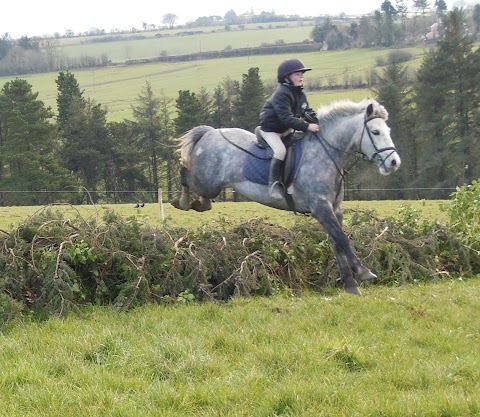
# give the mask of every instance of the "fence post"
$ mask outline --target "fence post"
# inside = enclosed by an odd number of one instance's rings
[[[159,187],[158,192],[158,199],[160,214],[160,219],[162,223],[163,223],[165,219],[164,212],[163,202],[162,193],[161,189]]]

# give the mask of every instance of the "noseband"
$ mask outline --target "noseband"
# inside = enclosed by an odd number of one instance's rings
[[[359,147],[359,152],[363,155],[364,159],[368,160],[370,162],[374,163],[376,158],[380,161],[381,165],[382,165],[387,169],[385,162],[395,151],[396,153],[396,148],[394,147],[377,148],[372,136],[371,132],[367,124],[370,121],[377,118],[383,118],[380,116],[373,116],[369,117],[365,117],[364,121],[364,125],[361,136]],[[368,136],[373,147],[375,151],[370,157],[362,151],[362,145],[363,137],[366,130]],[[380,154],[385,151],[392,151],[385,157],[387,158],[382,158]]]

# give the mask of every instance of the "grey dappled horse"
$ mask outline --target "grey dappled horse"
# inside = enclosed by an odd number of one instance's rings
[[[377,165],[381,174],[387,175],[399,168],[401,161],[390,136],[390,128],[385,124],[389,114],[384,107],[374,100],[367,100],[357,103],[344,100],[318,110],[320,134],[308,133],[301,139],[302,155],[292,183],[287,189],[294,202],[295,211],[310,214],[325,228],[333,243],[336,259],[346,292],[361,295],[358,287],[360,282],[377,277],[369,269],[362,265],[351,246],[348,238],[342,229],[343,215],[339,206],[343,198],[344,163],[349,156],[358,152]],[[251,200],[279,209],[290,210],[285,198],[275,199],[269,196],[268,185],[248,180],[244,172],[246,157],[253,158],[245,149],[253,147],[257,137],[253,133],[237,128],[214,129],[208,126],[197,126],[179,139],[182,166],[182,193],[175,207],[185,210],[193,209],[203,211],[211,209],[211,199],[216,197],[224,187],[228,186]],[[199,196],[191,205],[189,199],[190,190]]]

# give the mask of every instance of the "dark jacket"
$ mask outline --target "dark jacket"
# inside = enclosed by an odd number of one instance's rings
[[[301,131],[307,132],[309,123],[303,119],[305,112],[314,112],[309,106],[307,99],[302,86],[294,86],[287,83],[283,83],[278,85],[275,91],[266,102],[260,114],[260,126],[263,131],[270,132],[282,133],[291,128]]]

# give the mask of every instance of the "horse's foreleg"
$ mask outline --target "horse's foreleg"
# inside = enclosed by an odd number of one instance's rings
[[[341,278],[347,292],[359,295],[360,291],[358,288],[358,284],[353,275],[353,273],[357,274],[362,271],[364,267],[354,252],[347,237],[342,228],[341,221],[341,215],[334,212],[331,204],[326,201],[320,200],[314,210],[312,210],[312,214],[324,228],[332,240],[337,262],[340,272]]]
[[[355,275],[355,279],[360,283],[364,281],[376,278],[377,276],[374,274],[367,268],[362,264],[361,264],[358,270]],[[341,209],[339,204],[334,204],[334,213],[340,226],[343,228],[343,213]],[[337,262],[340,268],[343,268],[340,266],[342,262],[346,262],[347,264],[346,268],[348,268],[348,261],[343,254],[343,256],[337,256]]]

